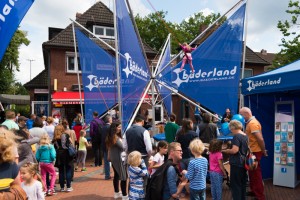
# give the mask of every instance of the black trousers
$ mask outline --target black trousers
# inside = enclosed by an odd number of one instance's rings
[[[233,200],[246,200],[246,185],[247,177],[246,170],[244,167],[240,167],[232,165],[230,167],[230,186]]]
[[[94,161],[95,166],[100,166],[102,165],[102,161],[101,150],[100,145],[101,145],[99,141],[93,141],[92,139],[92,148],[95,160]]]

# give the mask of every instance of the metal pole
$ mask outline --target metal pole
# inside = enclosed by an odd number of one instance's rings
[[[248,7],[247,3],[249,2],[246,2],[246,9],[245,16],[245,20],[244,24],[245,23],[244,32],[245,34],[244,36],[243,51],[242,66],[241,81],[244,77],[245,64],[246,52],[246,47],[247,35],[248,19]],[[239,108],[242,108],[244,105],[244,97],[241,92],[241,84],[239,84],[240,97],[240,101]]]
[[[173,92],[185,100],[197,107],[203,111],[204,111],[209,114],[213,117],[217,117],[214,114],[207,110],[203,108],[186,97],[179,93],[173,88],[168,86],[162,82],[158,80],[155,81],[157,82]],[[219,121],[220,120],[222,119],[218,117]]]
[[[130,128],[135,118],[135,117],[137,114],[145,98],[146,94],[147,94],[151,84],[152,84],[153,80],[151,79],[148,84],[140,101],[133,115],[132,114],[132,118],[130,120],[126,130],[128,130],[128,128]]]
[[[188,45],[190,45],[194,43],[196,41],[213,26],[222,18],[226,15],[238,5],[245,0],[241,0],[237,3],[223,15],[221,16],[213,23],[201,33]],[[181,55],[182,51],[181,51],[172,59],[171,60],[171,61],[164,66],[156,75],[157,76],[159,74],[169,66],[175,59]]]
[[[79,91],[80,103],[81,111],[83,122],[85,121],[84,118],[83,108],[83,104],[81,90],[80,76],[79,73],[78,60],[77,47],[76,43],[75,28],[74,23],[72,23],[73,36],[74,46],[75,57],[74,62],[76,70],[77,68],[77,73],[78,87]]]
[[[168,34],[168,36],[163,48],[163,49],[160,56],[154,71],[153,73],[153,77],[157,75],[156,74],[158,70],[158,66],[160,63],[162,59],[163,53],[165,52],[166,48],[167,45],[170,39],[171,34]]]
[[[118,38],[117,21],[116,8],[116,4],[117,0],[115,0],[114,3],[114,24],[115,42],[115,47],[116,65],[117,82],[118,100],[119,116],[118,116],[121,121],[123,120],[122,115],[122,105],[121,84],[121,76],[120,71],[119,54],[120,56],[119,49]]]
[[[31,59],[27,59],[30,63],[30,80],[32,80],[31,77],[31,70],[32,72],[31,67],[31,63],[36,60]]]

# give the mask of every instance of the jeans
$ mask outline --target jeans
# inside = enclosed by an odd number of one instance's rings
[[[222,187],[223,179],[223,175],[217,172],[211,171],[210,172],[211,188],[211,192],[213,200],[222,200]]]
[[[109,179],[110,177],[110,162],[107,160],[108,152],[106,151],[103,152],[104,161],[104,165],[105,179]]]
[[[190,188],[190,200],[205,200],[206,198],[206,189],[200,190],[195,190]]]
[[[244,167],[240,167],[232,165],[230,167],[230,186],[233,200],[245,200],[246,198],[246,183],[247,177],[246,170]]]
[[[42,180],[44,185],[46,185],[46,175],[49,174],[51,175],[50,186],[49,190],[54,190],[54,187],[56,179],[56,174],[54,166],[52,163],[46,163],[40,162],[41,174]]]
[[[250,187],[251,191],[254,192],[255,196],[258,200],[265,200],[264,190],[264,186],[263,184],[261,168],[260,161],[262,156],[262,152],[253,152],[254,156],[255,155],[258,162],[258,165],[256,169],[254,170],[249,170],[248,173],[249,173]]]
[[[66,181],[67,188],[70,188],[71,186],[72,173],[72,169],[73,165],[72,166],[67,164],[63,164],[59,166],[59,180],[60,186],[63,190],[65,183],[65,179]]]
[[[102,164],[102,160],[101,156],[100,145],[98,141],[93,141],[92,139],[92,148],[95,159],[94,163],[96,167],[97,166],[101,166]]]

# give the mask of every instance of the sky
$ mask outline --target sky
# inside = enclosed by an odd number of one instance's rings
[[[99,0],[36,0],[20,24],[20,29],[26,31],[31,42],[29,46],[21,46],[20,51],[20,72],[16,72],[16,80],[24,84],[30,81],[30,70],[32,79],[41,72],[44,68],[42,49],[42,43],[48,41],[48,27],[65,28],[70,24],[70,18],[75,19],[76,12],[83,13]],[[282,20],[290,19],[290,15],[285,12],[288,8],[288,4],[289,0],[248,0],[247,7],[248,20],[247,25],[247,32],[246,43],[248,47],[257,52],[263,49],[270,53],[276,53],[280,51],[280,46],[282,35],[277,26],[278,21]],[[209,14],[211,12],[223,14],[239,1],[237,0],[149,0],[129,0],[131,6],[135,15],[138,13],[143,17],[152,12],[163,10],[168,12],[165,20],[179,23],[188,17],[195,13],[202,11]],[[102,0],[109,8],[113,8],[113,0]],[[31,71],[29,60],[35,60],[31,62]],[[148,1],[150,1],[155,10],[150,5]]]

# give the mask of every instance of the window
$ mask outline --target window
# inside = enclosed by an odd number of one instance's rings
[[[94,25],[93,28],[93,33],[96,35],[102,37],[100,38],[105,38],[114,39],[114,28],[112,27],[98,26]]]
[[[75,65],[75,53],[73,52],[67,52],[66,55],[66,64],[67,72],[70,73],[77,73],[77,69]],[[81,70],[80,59],[78,56],[78,65],[79,73],[81,73]]]
[[[244,78],[247,78],[253,76],[253,69],[245,68],[244,71]],[[241,70],[241,76],[242,74],[242,68]]]

